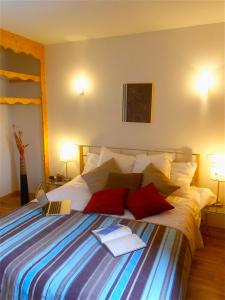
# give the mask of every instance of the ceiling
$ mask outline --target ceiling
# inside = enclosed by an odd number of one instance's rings
[[[52,0],[28,0],[24,1],[0,0],[0,23],[2,28],[42,43],[45,44],[50,44],[106,37],[125,35],[144,32],[156,31],[169,29],[224,22],[225,7],[225,1],[218,1],[214,0],[208,1],[203,0],[199,1],[179,0],[175,1],[163,0],[134,1],[130,0],[123,1],[117,0],[112,1],[104,0],[100,1]]]

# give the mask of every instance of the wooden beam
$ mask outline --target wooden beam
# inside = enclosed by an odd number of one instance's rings
[[[28,55],[31,55],[39,60],[42,55],[43,47],[43,45],[39,43],[13,33],[7,31],[2,29],[0,29],[0,46],[7,49],[8,48],[13,50],[14,52],[19,53],[23,52],[24,53]]]
[[[40,82],[40,76],[33,75],[20,73],[4,70],[0,70],[0,76],[3,76],[9,79],[11,79],[11,80],[16,78],[17,79],[21,79],[18,81],[27,81]]]
[[[11,105],[19,103],[17,104],[31,104],[40,105],[41,103],[41,99],[35,98],[21,98],[13,97],[15,98],[11,97],[0,97],[0,104],[11,104]]]

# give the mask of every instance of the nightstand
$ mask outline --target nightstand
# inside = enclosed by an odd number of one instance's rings
[[[225,228],[225,206],[218,207],[214,206],[209,206],[203,209],[203,221],[206,227],[211,226],[221,228]]]
[[[64,184],[68,182],[69,181],[48,181],[44,182],[41,182],[38,186],[35,193],[35,197],[37,197],[37,195],[41,192],[39,191],[44,191],[46,193],[59,187],[64,185]]]

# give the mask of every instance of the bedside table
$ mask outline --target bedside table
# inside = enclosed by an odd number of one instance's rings
[[[64,184],[68,182],[69,181],[47,181],[45,182],[41,182],[38,186],[35,193],[35,197],[37,197],[37,196],[40,191],[44,191],[46,193],[59,187],[64,185]]]
[[[221,228],[225,228],[225,206],[219,207],[213,206],[209,206],[203,209],[203,221],[206,227],[211,226]]]

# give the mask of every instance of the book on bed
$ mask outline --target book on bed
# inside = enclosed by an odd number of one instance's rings
[[[92,232],[100,242],[106,246],[115,257],[146,247],[146,244],[137,235],[132,233],[131,229],[127,226],[122,225],[118,224],[120,225],[112,225],[108,227],[95,230],[92,231]]]

